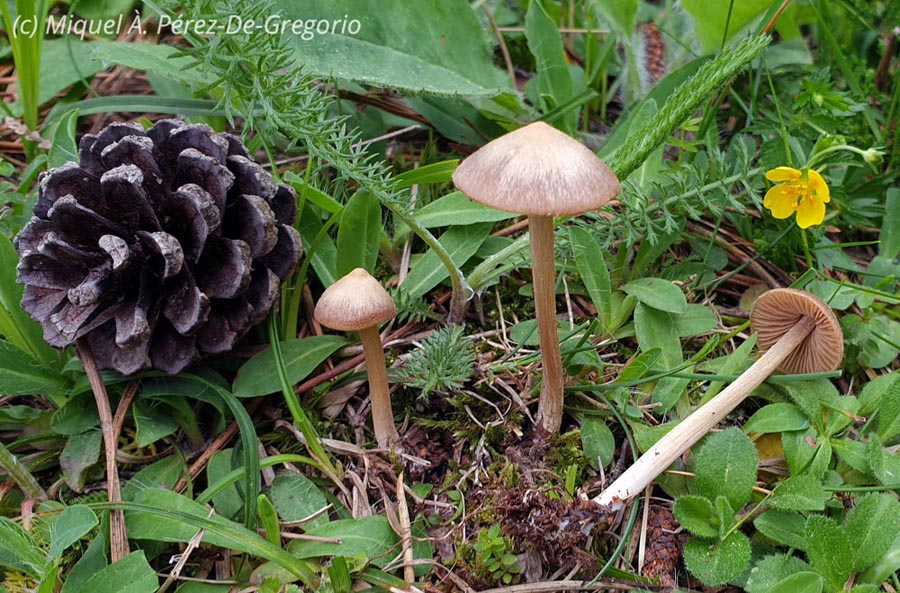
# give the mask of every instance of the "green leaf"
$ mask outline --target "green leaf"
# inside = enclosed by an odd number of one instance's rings
[[[137,493],[148,488],[161,488],[172,489],[181,477],[188,475],[188,469],[182,456],[176,455],[170,455],[143,467],[129,479],[122,489],[122,499],[128,501],[133,500]]]
[[[226,518],[234,519],[243,508],[243,499],[237,484],[232,483],[225,486],[212,497],[211,502],[217,513]],[[234,452],[233,448],[215,452],[207,467],[207,482],[211,485],[217,483],[232,471],[240,463],[235,463]]]
[[[516,214],[502,211],[482,205],[469,199],[460,192],[452,192],[428,204],[415,212],[414,218],[421,226],[428,228],[445,227],[506,220],[517,216]],[[394,236],[394,241],[408,234],[409,228],[404,224],[399,224]]]
[[[809,474],[798,474],[790,477],[780,483],[775,490],[773,495],[769,500],[769,505],[773,508],[788,510],[823,510],[827,496],[819,479]]]
[[[75,140],[77,122],[79,113],[77,109],[71,109],[64,114],[55,124],[55,128],[52,134],[52,144],[48,156],[48,167],[53,168],[58,167],[70,161],[79,162],[77,147]]]
[[[754,519],[753,524],[760,533],[780,544],[795,549],[804,550],[806,546],[805,533],[806,519],[798,513],[774,509],[765,512]]]
[[[339,540],[339,544],[326,541],[294,540],[288,545],[288,549],[293,556],[300,559],[315,558],[326,556],[338,556],[351,557],[362,555],[374,565],[382,568],[392,561],[393,555],[389,552],[400,540],[384,516],[379,515],[353,519],[337,520],[307,531],[305,535]]]
[[[900,188],[892,187],[887,189],[886,193],[884,213],[881,226],[880,241],[878,248],[879,255],[892,260],[897,258],[900,253]]]
[[[682,315],[687,312],[687,303],[684,294],[679,287],[669,281],[657,278],[639,278],[620,287],[625,293],[633,295],[642,303],[657,310]]]
[[[716,373],[724,375],[737,374],[742,372],[749,358],[756,340],[756,335],[752,334],[749,339],[743,341],[737,349],[726,357],[716,359],[707,363],[710,367],[714,368]],[[726,383],[721,381],[710,381],[709,385],[703,397],[704,403],[710,400],[726,386]]]
[[[83,505],[74,505],[66,508],[56,519],[51,528],[49,557],[55,559],[60,558],[64,551],[92,530],[98,523],[97,517],[91,509]]]
[[[92,540],[85,551],[67,574],[61,593],[71,593],[85,590],[84,586],[92,577],[108,566],[105,550],[108,544],[107,538],[101,535]]]
[[[673,509],[674,516],[683,527],[698,536],[713,538],[718,537],[720,524],[716,511],[709,499],[698,496],[682,496],[676,500]]]
[[[63,476],[68,485],[77,492],[83,492],[87,470],[99,461],[102,439],[102,435],[97,429],[84,433],[70,436],[60,454],[59,461]]]
[[[489,235],[493,225],[489,223],[481,223],[467,225],[455,226],[446,231],[440,238],[441,243],[450,255],[451,259],[457,266],[461,266],[476,253],[481,245]],[[449,272],[434,252],[430,250],[424,255],[418,259],[402,285],[403,289],[411,299],[416,299],[424,295],[442,281],[449,277]]]
[[[674,315],[657,309],[638,301],[634,311],[634,317],[635,335],[639,346],[642,351],[646,352],[654,348],[661,348],[660,362],[663,368],[670,369],[682,364],[683,358],[681,342],[675,330]]]
[[[614,27],[619,34],[630,38],[634,30],[638,5],[638,0],[593,0],[593,5]]]
[[[136,427],[137,436],[136,440],[139,446],[145,447],[159,440],[176,432],[180,425],[171,415],[171,408],[148,398],[141,398],[134,401],[132,408],[132,412]]]
[[[179,48],[170,45],[140,42],[124,42],[103,40],[94,43],[94,58],[102,62],[105,67],[112,64],[125,66],[137,70],[152,72],[160,76],[187,84],[206,85],[214,82],[202,74],[204,70],[196,67],[196,59],[186,55]]]
[[[337,249],[334,242],[327,232],[323,223],[314,209],[309,204],[305,204],[298,221],[297,228],[300,233],[305,252],[305,257],[310,258],[312,266],[322,284],[326,287],[337,281]]]
[[[325,508],[328,504],[324,493],[310,480],[302,475],[294,474],[278,475],[267,492],[282,521],[298,521],[309,517]],[[315,528],[328,522],[327,515],[324,514],[304,524],[306,528]]]
[[[297,384],[305,378],[333,353],[348,342],[340,336],[314,336],[281,342],[281,347],[290,384]],[[238,397],[252,397],[280,391],[280,384],[274,370],[274,361],[270,348],[256,354],[241,367],[235,380],[233,388],[234,395]]]
[[[900,457],[886,449],[883,448],[880,440],[874,435],[869,444],[869,464],[874,475],[883,484],[896,484],[900,483]]]
[[[879,375],[865,384],[862,389],[859,395],[860,406],[858,412],[860,415],[867,416],[880,409],[881,401],[887,394],[900,389],[900,372],[895,372]]]
[[[872,565],[860,574],[858,581],[869,583],[882,583],[889,579],[892,574],[900,569],[900,536],[898,536],[891,545],[889,550],[884,554]]]
[[[775,584],[796,573],[809,571],[809,565],[795,556],[787,556],[781,554],[765,556],[751,570],[745,586],[747,593],[769,593]]]
[[[895,376],[893,381],[885,381],[881,383],[885,388],[880,398],[880,402],[878,406],[878,436],[884,442],[888,442],[900,433],[900,383]],[[898,375],[896,372],[887,376]]]
[[[394,175],[395,188],[402,189],[418,185],[450,182],[453,174],[459,163],[459,159],[452,159],[429,164]]]
[[[782,445],[790,473],[795,476],[802,473],[806,473],[821,478],[827,468],[816,462],[825,437],[820,437],[812,427],[802,431],[792,431],[782,432]]]
[[[109,19],[117,16],[125,12],[135,4],[134,0],[79,0],[74,6],[78,15],[88,20],[98,20]],[[122,26],[127,32],[128,21],[122,20]],[[132,17],[136,16],[140,13],[135,13]]]
[[[283,33],[307,73],[327,79],[334,78],[354,81],[375,87],[390,87],[406,91],[450,95],[492,96],[509,88],[509,80],[492,64],[492,55],[483,41],[483,30],[471,7],[463,0],[422,0],[412,3],[401,0],[384,0],[377,3],[361,4],[356,0],[310,0],[300,4],[290,0],[276,0],[271,14],[282,13],[281,22],[298,23],[299,31],[288,29]],[[338,25],[328,34],[317,34],[304,26],[311,22],[314,26],[321,22]]]
[[[343,277],[355,268],[362,268],[371,274],[374,270],[383,231],[381,224],[381,207],[377,199],[369,191],[361,190],[353,195],[343,209],[336,239],[337,253],[337,277]]]
[[[69,383],[60,373],[36,360],[8,341],[0,339],[0,393],[11,395],[46,394],[51,395],[63,395],[68,389]]]
[[[722,47],[726,39],[733,37],[737,34],[755,18],[762,14],[771,3],[771,0],[746,0],[739,2],[723,2],[709,3],[702,0],[684,0],[681,5],[694,19],[696,23],[696,33],[704,53],[710,53]]]
[[[860,571],[873,565],[890,549],[891,545],[900,533],[900,505],[895,497],[887,493],[869,493],[857,502],[856,506],[850,511],[845,521],[845,532],[852,543],[853,571]]]
[[[711,331],[716,328],[718,321],[712,310],[705,306],[697,304],[688,304],[685,313],[674,316],[676,333],[680,337],[691,337],[703,334]]]
[[[785,578],[772,587],[769,593],[821,593],[824,586],[824,579],[816,573],[807,571],[797,573]]]
[[[806,527],[807,555],[814,570],[825,579],[829,586],[839,590],[853,571],[853,554],[851,542],[846,532],[831,519],[823,516],[813,515],[808,518]]]
[[[767,405],[755,412],[743,427],[744,433],[777,433],[786,431],[803,430],[809,426],[809,421],[800,409],[790,403],[776,403]]]
[[[604,420],[599,417],[589,416],[584,419],[581,429],[581,437],[584,454],[594,468],[605,466],[613,461],[615,446],[615,438]]]
[[[714,586],[724,584],[738,577],[747,569],[751,556],[751,550],[749,540],[741,532],[734,532],[725,539],[721,541],[704,538],[693,537],[685,544],[684,551],[685,564],[692,574],[708,586]]]
[[[601,332],[608,330],[611,319],[611,306],[612,292],[610,274],[602,251],[598,242],[586,230],[572,225],[569,229],[569,237],[578,271],[590,298],[596,309]]]
[[[545,114],[564,104],[575,96],[575,92],[558,26],[553,21],[546,12],[541,0],[533,0],[529,4],[525,19],[525,34],[529,50],[536,60],[536,83],[542,110]],[[578,110],[574,110],[566,116],[563,126],[567,132],[573,133]]]
[[[853,440],[833,438],[829,441],[834,451],[840,458],[844,462],[854,469],[865,474],[871,474],[872,470],[869,461],[869,447],[868,443]]]
[[[5,517],[0,517],[0,566],[23,572],[33,577],[41,578],[45,559],[44,552],[36,545],[32,538],[20,525]]]
[[[155,572],[145,558],[143,550],[133,552],[124,558],[108,566],[88,580],[78,593],[153,593],[158,589],[159,582]]]
[[[758,461],[757,451],[751,440],[737,428],[733,427],[712,435],[705,440],[696,457],[696,485],[699,492],[704,496],[712,500],[721,495],[726,497],[733,509],[738,510],[749,500],[755,480]]]
[[[621,383],[625,383],[643,378],[653,367],[661,356],[662,352],[661,348],[651,348],[651,349],[640,353],[631,360],[620,373],[614,382]]]
[[[214,514],[211,518],[207,508],[189,498],[167,490],[157,489],[148,489],[138,493],[135,502],[120,503],[116,506],[126,509],[126,523],[130,538],[169,542],[188,542],[201,530],[205,530],[202,541],[218,546],[251,554],[275,562],[309,584],[316,580],[308,566],[283,550],[262,538],[254,531]],[[99,508],[110,508],[114,503],[96,503]]]

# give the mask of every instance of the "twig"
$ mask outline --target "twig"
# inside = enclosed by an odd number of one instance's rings
[[[81,360],[95,397],[104,442],[108,485],[108,501],[114,503],[122,502],[118,473],[116,464],[117,438],[107,392],[102,376],[97,368],[89,347],[83,340],[77,340],[77,354]],[[110,557],[112,564],[129,554],[127,535],[123,509],[115,508],[110,510]]]
[[[404,580],[412,585],[415,581],[414,563],[415,559],[412,544],[412,537],[409,510],[404,490],[404,474],[401,472],[397,480],[396,492],[398,503],[398,508],[401,542],[403,553]]]
[[[205,529],[201,528],[189,541],[183,553],[178,556],[178,562],[164,582],[157,591],[157,593],[164,593],[170,587],[173,582],[178,579],[192,552],[199,547],[200,543],[205,532]],[[211,519],[215,513],[215,509],[210,509],[207,519]]]

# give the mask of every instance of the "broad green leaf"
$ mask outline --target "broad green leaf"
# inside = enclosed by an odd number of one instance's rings
[[[139,550],[108,566],[89,579],[78,593],[153,593],[158,589],[159,582],[155,572],[146,560],[143,550]]]
[[[81,434],[70,436],[59,456],[59,463],[62,471],[63,477],[68,485],[77,492],[83,492],[87,470],[99,461],[102,441],[102,434],[97,429]]]
[[[36,544],[31,537],[20,525],[5,517],[0,517],[0,566],[24,572],[33,577],[40,578],[45,561],[44,552]]]
[[[458,266],[462,266],[474,254],[489,235],[492,227],[492,223],[480,223],[467,225],[454,226],[441,235],[439,240],[450,255],[451,260]],[[413,299],[421,297],[449,276],[449,272],[433,251],[429,250],[426,254],[417,260],[402,285],[405,292]]]
[[[149,398],[139,398],[132,404],[132,412],[136,427],[137,436],[136,440],[139,446],[145,447],[159,440],[176,432],[180,424],[171,416],[172,409],[168,406]]]
[[[281,546],[281,537],[277,512],[272,504],[270,499],[263,493],[257,496],[257,513],[264,532],[268,541],[274,545]]]
[[[325,508],[328,504],[324,494],[312,481],[302,475],[292,474],[284,474],[276,477],[267,493],[280,517],[284,521],[298,521],[309,517]],[[324,514],[304,524],[305,528],[315,528],[328,522],[327,515]]]
[[[779,484],[775,490],[774,495],[769,500],[769,507],[787,510],[824,510],[825,501],[827,497],[820,480],[810,474],[800,474],[791,476]]]
[[[711,331],[716,328],[718,322],[715,315],[712,310],[705,306],[697,304],[687,304],[685,312],[675,316],[675,326],[677,334],[681,337],[691,337],[703,334]]]
[[[682,7],[694,18],[696,25],[695,30],[703,52],[710,53],[720,48],[727,39],[736,35],[755,18],[762,14],[771,3],[771,0],[746,0],[739,2],[720,2],[710,3],[703,0],[683,0]]]
[[[360,190],[353,195],[343,209],[336,239],[337,255],[337,277],[343,277],[355,268],[362,268],[371,274],[374,270],[381,239],[383,234],[380,203],[369,191]]]
[[[635,335],[640,349],[645,352],[655,348],[660,348],[662,352],[659,362],[663,368],[670,369],[683,363],[683,357],[680,340],[676,332],[672,314],[665,312],[638,301],[634,311],[634,317]]]
[[[772,587],[769,593],[821,593],[824,586],[824,578],[813,572],[806,571],[794,574],[780,581]]]
[[[860,574],[858,581],[869,583],[883,583],[894,573],[900,569],[900,535],[892,543],[889,550],[884,554],[872,565]]]
[[[858,412],[860,415],[867,416],[880,409],[882,399],[889,393],[900,391],[900,372],[895,372],[897,371],[877,376],[864,385],[859,395],[860,406]]]
[[[880,242],[878,248],[880,255],[889,259],[896,259],[900,251],[900,188],[892,187],[887,189],[886,193],[884,215],[882,220],[880,236],[879,235]]]
[[[684,545],[684,557],[685,563],[690,572],[708,586],[714,586],[724,584],[738,577],[747,569],[751,556],[751,550],[749,540],[741,532],[733,532],[725,540],[719,541],[705,538],[693,537]]]
[[[305,378],[329,356],[348,342],[344,337],[326,335],[328,336],[314,336],[281,342],[281,348],[290,384],[297,384]],[[233,391],[236,397],[251,397],[280,391],[280,384],[274,370],[274,362],[271,350],[267,349],[256,354],[241,367],[234,382]]]
[[[869,444],[869,464],[874,475],[882,484],[891,485],[900,484],[900,456],[883,448],[880,440],[874,435]]]
[[[781,554],[765,556],[751,570],[745,586],[747,593],[770,593],[771,589],[779,582],[794,574],[801,572],[809,572],[809,565],[795,556],[787,556]]]
[[[758,531],[779,544],[792,548],[802,550],[806,548],[805,531],[806,519],[798,513],[775,509],[764,512],[752,521]]]
[[[414,185],[419,185],[449,182],[459,163],[459,159],[451,159],[426,165],[400,173],[394,176],[395,186],[398,189],[408,188]]]
[[[634,30],[636,17],[638,6],[638,0],[593,0],[592,4],[614,27],[619,34],[630,38]]]
[[[737,428],[733,427],[708,437],[696,455],[696,487],[703,496],[713,500],[718,496],[725,496],[733,509],[738,510],[749,500],[755,480],[758,461],[757,451],[751,440]]]
[[[699,496],[682,496],[676,500],[673,509],[674,516],[683,527],[692,533],[699,536],[713,538],[718,537],[720,524],[716,511],[709,499]]]
[[[301,3],[290,0],[276,0],[271,14],[282,13],[279,22],[298,23],[299,31],[288,28],[283,34],[293,48],[298,62],[307,73],[325,78],[345,79],[376,87],[390,87],[407,91],[449,95],[492,96],[509,88],[509,80],[492,64],[492,56],[484,42],[483,30],[472,8],[463,0],[421,0],[412,3],[401,0],[385,0],[375,3],[360,3],[356,0],[311,0]],[[326,35],[306,28],[308,23],[335,25]]]
[[[787,431],[781,433],[782,446],[790,473],[794,476],[805,472],[816,477],[821,477],[825,469],[815,462],[825,437],[819,437],[816,431],[812,428],[800,431]]]
[[[122,489],[122,499],[128,501],[133,500],[137,493],[148,488],[157,488],[172,489],[182,476],[187,475],[188,470],[184,458],[178,455],[170,455],[143,467],[126,482]]]
[[[428,204],[415,212],[414,217],[419,224],[426,228],[430,228],[463,225],[485,222],[493,222],[510,219],[519,215],[488,207],[473,201],[460,192],[452,192]],[[404,225],[399,225],[395,235],[395,240],[407,234],[410,230]]]
[[[743,427],[744,433],[777,433],[786,431],[803,430],[809,426],[809,421],[800,409],[790,403],[776,403],[767,405],[755,412]]]
[[[882,383],[886,388],[880,398],[880,402],[878,406],[878,436],[884,442],[890,441],[895,437],[900,434],[900,381],[894,380],[892,381],[883,381]],[[895,372],[888,376],[900,374]]]
[[[525,34],[529,50],[536,60],[536,84],[542,111],[546,113],[564,104],[574,97],[575,92],[558,26],[553,21],[546,12],[541,0],[533,0],[529,4],[525,19]],[[563,127],[568,133],[573,133],[578,110],[573,110],[564,119]]]
[[[569,228],[569,237],[578,271],[590,298],[596,309],[601,332],[607,331],[611,319],[611,304],[612,292],[610,274],[602,251],[598,242],[584,229],[573,226]]]
[[[643,378],[661,357],[662,351],[660,348],[651,348],[650,350],[642,352],[631,360],[620,373],[614,382],[621,383],[625,383]]]
[[[627,294],[634,295],[641,303],[658,310],[676,314],[684,314],[687,310],[687,304],[684,294],[679,287],[669,281],[657,278],[641,278],[623,285],[619,288]]]
[[[710,367],[714,368],[716,373],[724,375],[738,374],[744,370],[756,340],[756,335],[752,334],[749,339],[743,341],[739,347],[732,353],[722,359],[717,359],[708,363]],[[725,387],[726,383],[721,381],[711,381],[703,397],[703,402],[709,401]],[[745,426],[745,432],[748,432]]]
[[[218,546],[251,554],[278,563],[308,584],[315,580],[309,568],[281,548],[270,543],[255,532],[215,514],[211,516],[207,508],[189,498],[167,490],[157,489],[148,489],[138,493],[134,502],[122,504],[126,511],[126,520],[129,536],[133,538],[170,542],[188,542],[203,528],[204,532],[202,541]],[[110,505],[101,503],[96,506],[103,508]]]
[[[813,515],[808,518],[806,527],[807,555],[815,572],[824,577],[829,586],[836,590],[841,588],[853,570],[853,544],[844,530],[828,517]]]
[[[308,530],[305,535],[339,540],[339,543],[307,540],[294,540],[288,545],[288,549],[293,556],[300,559],[315,558],[326,556],[338,556],[351,557],[362,555],[377,567],[382,568],[392,560],[393,556],[390,551],[400,540],[384,516],[377,515],[355,519],[346,519],[333,521],[319,527]]]
[[[900,505],[895,497],[887,493],[869,493],[857,502],[856,506],[850,511],[845,521],[846,534],[853,544],[852,549],[853,562],[852,567],[854,571],[861,571],[877,562],[890,548],[895,539],[900,535]]]
[[[83,505],[74,505],[66,508],[56,519],[51,527],[49,556],[55,559],[59,558],[65,550],[92,530],[98,523],[97,517],[91,509]]]
[[[88,580],[108,566],[106,555],[106,549],[108,545],[108,540],[104,533],[93,539],[75,564],[68,572],[60,593],[70,593],[82,591]]]
[[[832,438],[830,442],[834,452],[846,463],[855,470],[865,474],[871,474],[872,470],[869,461],[869,444],[859,441],[846,439]]]
[[[678,402],[684,394],[690,382],[689,378],[683,378],[667,376],[660,379],[656,382],[652,392],[652,402],[657,405],[653,410],[657,413],[664,413],[672,409]],[[693,367],[687,367],[684,372],[691,372]]]
[[[213,82],[204,75],[202,69],[196,67],[196,59],[186,55],[178,48],[171,45],[140,42],[124,42],[104,40],[94,43],[94,59],[99,61],[106,67],[112,64],[126,66],[135,70],[148,71],[167,78],[189,84],[206,85]]]
[[[243,499],[237,484],[231,482],[214,495],[210,501],[218,514],[226,518],[235,519],[243,507]],[[234,469],[240,463],[235,463],[234,450],[230,448],[214,453],[207,467],[206,475],[208,484],[216,484]]]
[[[79,162],[75,138],[78,115],[78,110],[73,109],[68,111],[56,122],[54,130],[52,134],[52,145],[48,155],[48,166],[51,168],[58,167],[69,161]]]
[[[46,394],[51,395],[63,395],[67,390],[70,384],[63,375],[51,368],[42,364],[6,340],[0,339],[0,393],[11,395]]]
[[[596,468],[608,465],[613,461],[615,446],[615,438],[603,418],[592,416],[587,416],[582,424],[581,431],[581,437],[584,453],[591,465]]]
[[[312,267],[321,283],[326,287],[336,282],[339,277],[337,273],[337,248],[332,238],[328,234],[327,229],[322,229],[325,225],[311,206],[306,204],[299,216],[297,227],[300,233],[305,257],[310,258]]]

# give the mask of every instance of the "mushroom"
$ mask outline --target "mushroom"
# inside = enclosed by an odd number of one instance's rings
[[[379,447],[390,448],[399,441],[399,435],[395,427],[388,386],[383,348],[377,327],[381,323],[391,319],[397,314],[393,299],[375,278],[362,268],[356,268],[326,289],[315,307],[314,316],[317,322],[329,328],[345,332],[359,331],[364,350],[367,368],[374,431]]]
[[[843,357],[843,336],[838,320],[825,302],[809,293],[788,288],[770,290],[757,299],[750,316],[751,329],[757,334],[757,345],[764,353],[751,367],[726,388],[686,418],[651,447],[611,485],[593,500],[599,504],[619,506],[626,500],[639,493],[680,456],[728,414],[771,374],[778,369],[790,374],[825,372],[838,369]]]
[[[569,136],[542,122],[536,122],[491,141],[464,160],[452,175],[455,186],[470,199],[491,207],[528,216],[531,243],[535,306],[543,364],[543,373],[537,423],[548,433],[557,433],[562,422],[564,377],[557,328],[555,297],[555,262],[553,250],[554,217],[576,215],[599,208],[620,193],[620,184],[612,170],[589,149]]]

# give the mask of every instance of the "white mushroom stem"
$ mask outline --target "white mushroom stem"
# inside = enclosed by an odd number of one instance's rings
[[[538,412],[538,423],[543,429],[552,434],[558,432],[561,425],[563,412],[563,393],[564,377],[556,318],[555,285],[556,273],[553,247],[554,233],[554,221],[552,216],[531,215],[528,220],[531,240],[532,266],[536,315],[542,359],[542,384]]]
[[[611,485],[593,500],[598,504],[619,507],[628,499],[638,494],[678,458],[724,418],[774,371],[803,342],[816,326],[815,321],[810,316],[803,316],[792,329],[787,332],[746,371],[725,389],[682,421],[649,449]]]
[[[373,426],[378,445],[382,448],[390,448],[399,441],[399,435],[395,427],[387,379],[384,351],[376,325],[360,330],[361,339],[365,355],[372,412]]]

